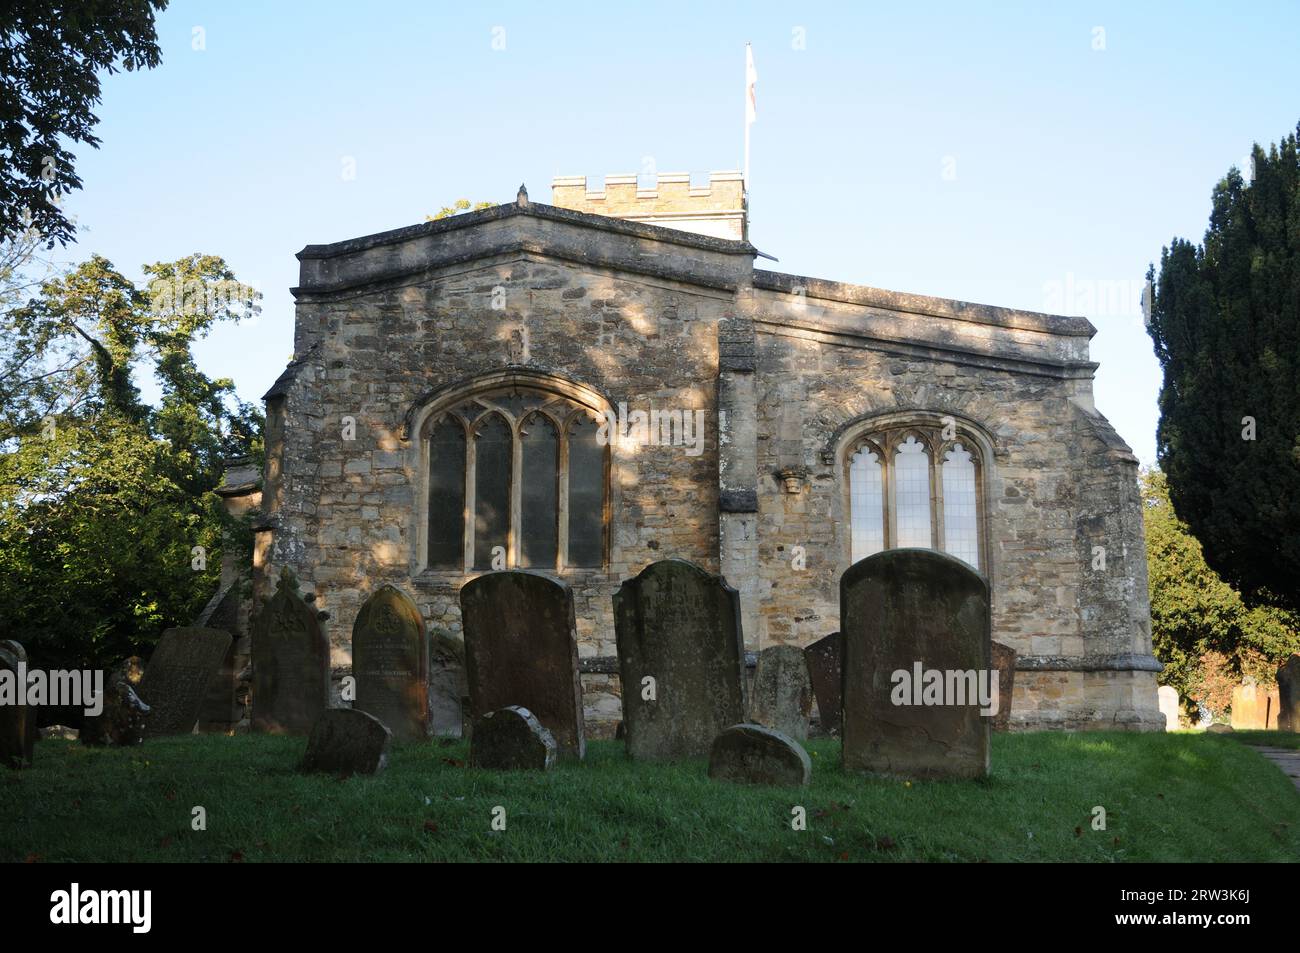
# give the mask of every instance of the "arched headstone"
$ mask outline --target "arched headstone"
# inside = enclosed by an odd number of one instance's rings
[[[426,626],[416,603],[402,591],[386,584],[375,592],[361,607],[354,623],[352,645],[356,693],[354,707],[378,718],[398,740],[424,739],[427,735],[429,710],[428,687],[429,648]]]
[[[460,595],[471,717],[476,720],[495,710],[516,706],[528,709],[553,736],[562,756],[581,758],[585,750],[581,686],[579,674],[572,592],[566,584],[540,573],[519,569],[482,574],[462,587]]]
[[[982,714],[981,695],[992,705],[990,595],[985,579],[960,559],[929,549],[896,549],[880,552],[851,566],[841,578],[840,595],[842,636],[843,762],[847,771],[868,771],[914,777],[981,777],[988,773],[990,718]]]
[[[636,578],[625,581],[613,597],[627,752],[633,758],[652,761],[708,756],[714,739],[724,729],[744,721],[743,673],[743,641],[738,593],[722,579],[685,560],[667,559],[650,564]]]

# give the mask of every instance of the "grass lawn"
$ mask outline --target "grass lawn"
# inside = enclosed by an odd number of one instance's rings
[[[618,742],[592,742],[585,764],[564,764],[552,773],[508,774],[470,770],[464,743],[397,746],[379,777],[302,776],[293,770],[306,744],[302,739],[260,736],[194,736],[154,740],[134,749],[89,749],[72,742],[43,741],[33,770],[0,772],[0,860],[83,861],[739,861],[1300,861],[1300,794],[1276,767],[1232,736],[1198,734],[1037,733],[993,736],[993,775],[984,782],[914,782],[846,776],[840,769],[838,741],[812,741],[813,781],[808,789],[754,788],[711,782],[701,761],[669,766],[630,763]],[[191,809],[206,808],[207,831],[191,831]],[[807,830],[790,829],[794,805],[806,808]],[[506,831],[491,830],[493,807],[506,808]],[[1106,809],[1106,831],[1091,829],[1093,806]]]

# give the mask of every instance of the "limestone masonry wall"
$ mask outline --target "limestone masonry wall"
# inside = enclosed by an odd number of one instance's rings
[[[611,597],[618,585],[654,560],[676,555],[725,574],[742,591],[747,648],[812,641],[838,628],[838,578],[849,562],[843,464],[845,436],[887,415],[951,416],[986,444],[984,533],[992,593],[994,636],[1022,653],[1011,722],[1018,727],[1163,727],[1157,708],[1136,460],[1092,406],[1087,321],[970,306],[755,271],[751,245],[584,214],[592,201],[582,180],[555,186],[572,190],[577,211],[519,203],[355,241],[303,249],[293,363],[268,395],[268,453],[254,587],[264,597],[279,567],[289,565],[327,613],[334,665],[349,665],[351,626],[362,600],[386,582],[411,592],[429,624],[460,637],[458,591],[471,574],[421,569],[418,554],[424,445],[416,424],[434,394],[489,375],[544,374],[596,393],[606,409],[705,411],[703,450],[694,456],[678,445],[612,448],[608,562],[604,569],[562,571],[575,596],[580,657],[615,655]],[[584,675],[586,715],[598,732],[620,716],[616,676]],[[637,200],[607,178],[604,202],[635,211]],[[791,568],[793,546],[806,550],[806,570]],[[664,203],[681,183],[659,179]]]

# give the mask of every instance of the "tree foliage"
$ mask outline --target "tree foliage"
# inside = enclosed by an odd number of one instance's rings
[[[1177,689],[1182,698],[1199,700],[1218,713],[1230,703],[1232,686],[1247,674],[1270,683],[1279,664],[1300,648],[1300,616],[1275,607],[1249,604],[1206,564],[1200,544],[1173,511],[1164,474],[1156,470],[1143,472],[1141,480],[1146,536],[1153,645],[1156,655],[1166,666],[1159,680]]]
[[[100,145],[92,130],[99,120],[92,110],[101,102],[100,73],[155,67],[161,59],[153,20],[168,0],[76,0],[70,3],[47,0],[6,0],[0,10],[0,235],[39,235],[48,247],[69,242],[75,229],[58,206],[56,198],[81,187],[68,143]]]
[[[426,221],[438,221],[466,211],[477,211],[495,206],[496,203],[484,201],[472,204],[468,199],[460,198],[455,201],[452,206],[443,206],[438,213],[426,217]]]
[[[225,515],[214,493],[228,458],[260,454],[261,414],[236,398],[231,380],[207,378],[193,360],[192,345],[216,324],[256,314],[258,294],[239,284],[220,257],[193,255],[178,261],[145,266],[148,288],[139,288],[99,255],[43,283],[35,297],[0,314],[0,635],[22,641],[35,662],[51,667],[102,666],[146,648],[168,626],[189,623],[217,587]],[[160,396],[154,405],[142,400],[137,378],[150,372]],[[202,570],[195,571],[195,547],[203,547]]]
[[[1253,179],[1248,184],[1234,167],[1213,191],[1210,223],[1201,246],[1176,238],[1162,253],[1158,278],[1149,270],[1154,286],[1149,332],[1164,373],[1157,438],[1159,459],[1175,509],[1202,545],[1208,567],[1251,599],[1300,609],[1300,250],[1300,157],[1297,152],[1298,130],[1267,150],[1253,147]]]

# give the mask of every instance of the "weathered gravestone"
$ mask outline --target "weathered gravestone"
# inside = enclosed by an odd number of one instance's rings
[[[1166,731],[1176,731],[1179,727],[1179,698],[1177,690],[1171,686],[1159,686],[1158,691],[1158,706],[1165,719]]]
[[[998,691],[998,710],[991,720],[991,728],[995,731],[1009,731],[1012,706],[1015,672],[1018,653],[1011,647],[994,640],[991,644],[991,656],[992,666],[999,674]]]
[[[764,726],[752,724],[741,724],[728,727],[716,737],[710,749],[709,762],[709,777],[717,780],[766,785],[803,786],[808,785],[811,774],[811,762],[807,753],[799,743],[783,733]]]
[[[199,731],[228,732],[243,719],[246,713],[239,697],[239,673],[248,666],[251,640],[248,635],[246,620],[247,614],[243,580],[236,580],[214,596],[195,621],[195,625],[222,630],[231,634],[232,641],[215,676],[211,681],[199,713]]]
[[[991,651],[989,593],[986,581],[964,562],[941,552],[919,549],[894,549],[875,554],[851,566],[841,577],[840,600],[843,641],[842,682],[843,711],[842,754],[845,771],[866,771],[927,778],[986,776],[989,768],[989,719],[981,714],[980,693],[990,688]]]
[[[820,728],[824,731],[832,734],[839,733],[841,726],[841,652],[842,638],[841,633],[835,632],[812,643],[804,649],[805,659],[817,705]]]
[[[291,574],[286,569],[282,574],[276,594],[263,605],[254,622],[252,642],[253,686],[251,729],[256,732],[298,734],[307,734],[326,709],[329,695],[329,646],[316,611],[299,595]]]
[[[392,585],[385,585],[373,594],[359,609],[353,629],[353,672],[356,682],[354,707],[374,715],[390,729],[394,737],[400,740],[424,739],[428,730],[428,681],[429,647],[426,627],[418,607],[410,597]]]
[[[127,672],[116,672],[109,678],[104,693],[102,709],[98,715],[85,717],[79,736],[80,742],[88,746],[110,746],[121,747],[139,745],[144,741],[147,722],[151,714],[149,706],[139,698]]]
[[[429,718],[429,732],[436,736],[458,737],[467,734],[464,730],[464,708],[462,702],[468,691],[465,669],[465,650],[463,642],[444,631],[435,630],[430,633],[429,689],[428,694]]]
[[[301,772],[319,772],[343,775],[361,774],[370,775],[382,771],[386,765],[391,732],[379,719],[361,710],[340,708],[324,710],[313,725],[308,740],[306,753],[300,767]]]
[[[766,648],[759,652],[750,706],[750,722],[773,729],[798,741],[806,740],[812,699],[812,692],[803,649],[796,646],[781,645]]]
[[[723,580],[681,559],[666,559],[647,566],[636,578],[625,581],[613,597],[627,752],[634,759],[655,761],[707,756],[716,736],[725,728],[744,721],[743,646],[738,593]]]
[[[533,571],[510,570],[486,573],[467,583],[460,591],[471,715],[475,722],[489,712],[513,706],[525,707],[552,733],[562,756],[582,758],[585,750],[581,685],[579,674],[572,592],[566,584]]]
[[[1279,700],[1278,715],[1278,728],[1283,731],[1300,732],[1300,654],[1294,654],[1279,667],[1277,674]]]
[[[473,767],[504,770],[549,770],[556,761],[557,746],[554,737],[528,709],[517,706],[510,707],[487,713],[475,720],[471,734],[471,763]]]
[[[138,687],[138,695],[149,706],[151,713],[146,725],[146,737],[191,733],[194,728],[211,683],[216,678],[232,642],[231,635],[221,630],[199,627],[166,629],[155,648]]]
[[[1248,678],[1233,690],[1230,724],[1236,730],[1276,730],[1278,725],[1279,694],[1276,686],[1268,687],[1259,684],[1252,678]]]
[[[25,693],[27,655],[23,647],[14,640],[0,641],[0,765],[10,768],[21,769],[29,766],[33,763],[35,741],[38,734],[36,724],[37,712],[34,706],[18,703]]]

